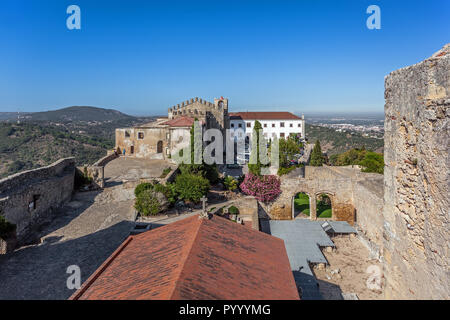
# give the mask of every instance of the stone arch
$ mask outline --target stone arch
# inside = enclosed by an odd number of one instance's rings
[[[295,206],[294,201],[296,196],[301,193],[307,194],[309,198],[310,218],[311,219],[313,208],[315,211],[314,193],[309,190],[305,189],[298,189],[300,190],[296,190],[293,194],[292,193],[290,198],[291,208],[291,213],[292,219],[295,219]]]
[[[336,220],[335,214],[336,202],[336,194],[334,191],[326,190],[322,190],[320,191],[316,191],[314,195],[315,199],[322,194],[324,194],[326,195],[330,198],[331,202],[331,220]],[[316,206],[316,211],[317,209],[317,204]],[[317,214],[317,211],[316,212]]]

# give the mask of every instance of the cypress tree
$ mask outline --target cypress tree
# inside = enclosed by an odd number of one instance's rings
[[[323,164],[323,157],[319,139],[317,140],[311,154],[310,166],[322,166]]]

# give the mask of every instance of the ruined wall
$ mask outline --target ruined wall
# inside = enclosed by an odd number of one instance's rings
[[[125,155],[130,156],[134,156],[140,158],[146,158],[165,159],[167,156],[167,150],[169,146],[169,138],[168,140],[169,130],[165,127],[138,127],[134,128],[126,128],[116,129],[115,136],[115,146],[117,150],[118,148],[122,156],[125,149]],[[162,152],[158,152],[158,144],[161,140],[162,146]]]
[[[353,202],[355,209],[356,220],[355,225],[358,230],[358,238],[369,248],[371,253],[374,258],[380,259],[383,242],[383,225],[384,221],[383,214],[383,199],[384,195],[383,182],[383,176],[378,174],[368,174],[371,178],[360,180],[355,182],[353,196]]]
[[[450,95],[450,45],[446,45],[443,49],[428,59],[415,65],[392,72],[385,80],[385,144],[384,237],[384,249],[386,288],[386,298],[427,299],[450,299],[449,248],[450,241],[449,230],[449,191],[448,187],[449,175],[449,116]]]
[[[26,239],[34,229],[50,218],[55,209],[59,208],[71,199],[74,186],[75,162],[74,158],[67,158],[58,161],[49,166],[16,174],[0,180],[0,213],[9,221],[17,225],[17,236],[19,241]]]
[[[371,251],[374,257],[379,257],[383,241],[382,235],[383,223],[383,176],[375,173],[364,173],[355,168],[337,167],[318,167],[306,166],[304,177],[287,175],[281,178],[281,187],[282,193],[276,201],[269,205],[262,204],[263,208],[269,215],[271,219],[280,220],[292,219],[292,199],[298,192],[304,192],[311,198],[323,193],[329,194],[332,203],[332,219],[346,221],[355,226],[359,231],[359,235],[361,239]],[[313,214],[316,205],[315,201],[310,201],[311,219],[317,218]]]

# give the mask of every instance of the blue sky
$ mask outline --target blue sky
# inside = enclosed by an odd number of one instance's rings
[[[87,105],[117,109],[125,113],[144,115],[165,114],[170,106],[196,96],[212,101],[214,97],[229,97],[231,110],[285,110],[295,112],[382,112],[384,104],[384,77],[393,70],[416,63],[428,57],[450,41],[450,0],[408,1],[404,0],[386,1],[364,0],[320,1],[211,0],[205,1],[131,1],[69,0],[40,1],[5,0],[0,2],[0,111],[43,111],[74,105]],[[366,26],[366,7],[376,3],[381,9],[381,30],[369,30]],[[67,30],[67,6],[75,4],[81,8],[81,30]]]

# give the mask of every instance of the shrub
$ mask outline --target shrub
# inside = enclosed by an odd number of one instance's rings
[[[2,238],[4,239],[9,236],[10,233],[16,230],[16,225],[9,222],[2,216],[0,214],[0,238]]]
[[[361,171],[363,172],[367,172],[378,173],[383,174],[384,170],[384,159],[383,154],[376,153],[374,152],[368,151],[365,155],[364,159],[360,161],[361,162],[359,164],[363,167]]]
[[[217,168],[218,167],[214,164],[209,165],[205,164],[182,164],[179,166],[181,174],[190,174],[199,175],[207,179],[211,184],[215,184],[218,180],[219,178],[219,174]]]
[[[199,202],[202,197],[207,193],[210,187],[210,184],[208,180],[202,176],[188,173],[182,173],[176,177],[175,184],[175,189],[176,193],[180,199],[190,201]]]
[[[137,186],[136,187],[134,193],[136,197],[137,198],[141,192],[143,192],[145,190],[153,190],[153,185],[152,183],[144,182],[146,183],[142,183]]]
[[[228,190],[233,191],[237,189],[238,187],[238,181],[234,178],[230,176],[228,176],[224,178],[224,184],[227,189]]]
[[[156,192],[159,192],[163,194],[167,199],[172,206],[176,201],[177,199],[175,189],[173,184],[168,183],[165,185],[158,183],[153,186],[153,190]]]
[[[151,215],[155,215],[159,213],[161,209],[159,201],[157,198],[156,194],[153,190],[149,189],[144,189],[138,193],[135,203],[135,209],[140,213],[145,216]]]
[[[239,214],[239,212],[238,208],[234,206],[230,206],[228,209],[229,214]]]
[[[258,176],[251,173],[248,173],[245,177],[244,181],[240,185],[241,190],[246,194],[254,196],[258,200],[266,203],[272,201],[278,197],[281,192],[280,185],[280,181],[278,177],[273,175],[268,175]]]

